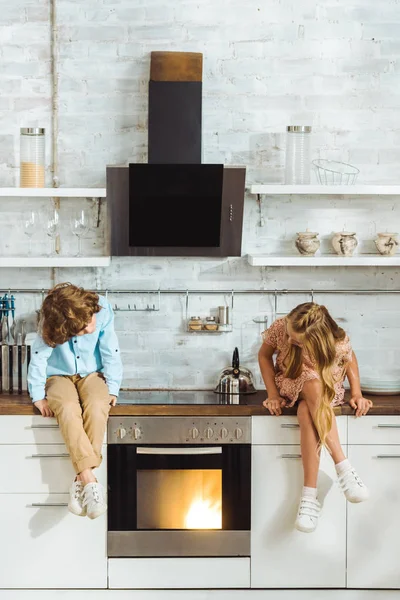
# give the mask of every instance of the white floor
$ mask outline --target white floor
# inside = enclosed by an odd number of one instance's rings
[[[125,590],[121,591],[95,590],[26,590],[22,591],[0,590],[0,600],[318,600],[322,599],[327,600],[391,600],[400,599],[400,591],[332,590],[210,590],[179,590],[161,591]]]

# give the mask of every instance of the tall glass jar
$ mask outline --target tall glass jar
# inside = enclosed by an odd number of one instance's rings
[[[45,186],[45,128],[21,128],[20,133],[20,187],[40,188]]]
[[[312,126],[300,126],[292,125],[287,127],[286,146],[286,157],[285,180],[285,184],[310,184],[311,153],[311,136]]]

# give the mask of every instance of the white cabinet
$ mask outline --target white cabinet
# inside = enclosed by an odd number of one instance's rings
[[[351,588],[400,588],[400,570],[399,566],[400,546],[400,445],[349,445],[349,459],[370,490],[371,496],[369,500],[359,505],[348,505],[348,534],[347,543],[348,563],[347,586]],[[366,417],[365,424],[370,420]]]
[[[1,533],[0,556],[0,588],[107,588],[106,532],[106,515],[93,521],[70,514],[66,506],[68,499],[67,495],[51,494],[1,494],[0,499],[0,529]],[[35,503],[47,505],[42,507],[34,507]],[[48,506],[51,504],[61,504],[61,506]]]
[[[246,558],[233,557],[195,558],[183,557],[179,558],[118,558],[109,560],[109,589],[181,589],[250,588],[250,560]]]
[[[252,513],[251,536],[251,588],[345,588],[346,556],[346,504],[343,495],[337,487],[335,470],[331,458],[324,451],[321,463],[319,481],[319,499],[324,503],[317,531],[311,534],[301,533],[294,529],[299,499],[303,483],[303,474],[299,446],[260,445],[252,447]]]

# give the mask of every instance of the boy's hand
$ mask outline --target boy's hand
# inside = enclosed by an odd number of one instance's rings
[[[362,397],[363,396],[353,396],[349,401],[350,406],[356,411],[354,416],[358,417],[366,415],[370,409],[373,405],[372,401]]]
[[[34,404],[38,409],[43,417],[54,417],[54,413],[53,412],[50,408],[47,400],[43,399],[36,402],[34,402]]]
[[[113,395],[110,395],[110,404],[112,407],[116,406],[117,402],[117,397]]]

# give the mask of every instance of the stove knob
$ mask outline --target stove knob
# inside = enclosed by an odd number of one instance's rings
[[[132,431],[132,437],[136,440],[138,440],[141,436],[141,430],[139,428],[135,427]]]
[[[214,433],[213,429],[209,427],[205,430],[204,435],[207,439],[211,439]]]
[[[220,433],[220,437],[223,439],[227,437],[228,435],[228,431],[224,426],[222,429],[221,427]]]
[[[116,433],[118,438],[121,439],[122,439],[126,436],[126,432],[127,433],[125,428],[121,426],[122,427],[118,428]]]
[[[242,437],[243,433],[242,429],[238,427],[235,430],[235,435],[236,439],[240,439]]]
[[[192,439],[196,439],[199,435],[199,430],[195,427],[193,427],[193,428],[189,430],[189,434]]]

